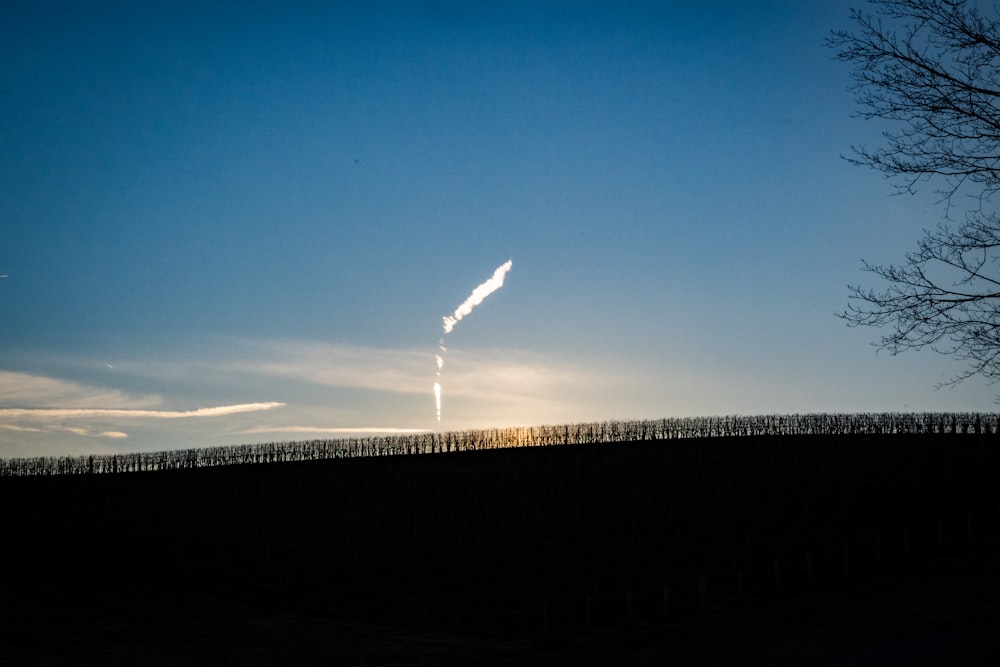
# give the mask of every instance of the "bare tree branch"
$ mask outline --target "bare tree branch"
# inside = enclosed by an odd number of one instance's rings
[[[899,192],[914,192],[922,182],[936,180],[947,223],[927,231],[901,265],[862,263],[862,269],[889,285],[882,292],[851,285],[847,309],[839,315],[850,325],[888,328],[875,345],[893,354],[928,347],[967,363],[967,368],[942,385],[951,386],[976,375],[1000,382],[1000,219],[993,211],[992,196],[1000,191],[1000,19],[985,15],[976,3],[965,0],[870,0],[874,13],[851,10],[855,31],[834,31],[828,41],[840,60],[853,65],[853,87],[861,118],[889,121],[891,128],[883,133],[884,144],[876,147],[853,146],[849,162],[878,170],[896,179]],[[957,225],[953,218],[960,208],[966,211]]]

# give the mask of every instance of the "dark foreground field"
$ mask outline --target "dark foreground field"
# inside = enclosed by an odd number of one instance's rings
[[[993,664],[1000,658],[1000,458],[1000,436],[940,434],[877,436],[773,436],[545,447],[116,474],[0,478],[3,595],[0,601],[0,663],[41,665],[540,664],[569,659],[578,664],[748,663],[883,664],[887,662]]]

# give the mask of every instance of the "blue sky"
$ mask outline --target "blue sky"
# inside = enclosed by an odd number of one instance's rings
[[[833,314],[846,306],[848,283],[866,282],[859,260],[897,261],[941,215],[930,192],[894,198],[889,181],[840,159],[853,144],[878,141],[881,126],[855,119],[847,69],[823,43],[832,28],[849,27],[848,2],[764,0],[757,2],[399,2],[17,3],[0,24],[0,287],[0,456],[144,450],[303,438],[397,429],[451,429],[629,418],[773,412],[994,409],[994,389],[975,379],[947,392],[932,389],[962,366],[930,351],[892,357],[869,346],[877,331],[849,329]],[[442,320],[509,258],[514,262],[505,282],[446,336],[442,420],[436,421],[433,388]]]

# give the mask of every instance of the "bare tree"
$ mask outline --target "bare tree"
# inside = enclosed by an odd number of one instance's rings
[[[968,362],[967,369],[943,384],[949,386],[978,374],[993,382],[1000,381],[1000,217],[993,210],[992,199],[1000,190],[1000,22],[968,0],[871,0],[874,14],[852,10],[855,31],[834,31],[828,45],[838,50],[838,59],[853,65],[854,89],[862,118],[891,121],[891,128],[883,133],[884,144],[878,147],[853,146],[853,163],[874,168],[895,179],[901,192],[914,192],[921,182],[936,180],[945,219],[936,229],[925,230],[916,250],[907,254],[900,265],[863,264],[863,268],[889,284],[883,292],[851,285],[849,307],[840,315],[852,326],[890,327],[875,345],[894,353],[927,347]]]

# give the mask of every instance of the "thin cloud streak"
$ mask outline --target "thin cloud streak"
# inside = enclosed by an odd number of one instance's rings
[[[91,447],[102,448],[98,443],[127,442],[130,449],[152,450],[180,446],[235,444],[258,437],[282,438],[414,434],[439,430],[421,417],[435,378],[434,348],[370,347],[318,341],[221,337],[186,346],[182,354],[160,354],[156,359],[120,357],[114,361],[115,379],[127,384],[117,387],[100,386],[109,380],[104,359],[57,360],[78,378],[92,372],[95,384],[0,370],[0,449],[6,456],[20,449],[33,455],[72,451],[79,440],[90,440]],[[625,370],[594,363],[579,365],[567,360],[507,349],[456,350],[449,358],[449,395],[454,403],[446,428],[470,428],[580,420],[584,404],[613,387],[620,389],[636,382]],[[282,402],[230,402],[250,391]],[[184,401],[207,407],[176,409]]]
[[[65,426],[59,426],[55,427],[50,427],[49,431],[64,432],[79,436],[90,437],[116,439],[124,439],[128,437],[127,433],[120,431],[97,431],[88,429]]]
[[[300,426],[260,426],[236,432],[240,434],[286,433],[316,433],[339,434],[416,434],[430,432],[429,429],[388,427],[322,427]]]
[[[41,420],[102,417],[177,419],[207,417],[212,417],[273,409],[287,404],[278,402],[265,402],[201,408],[185,411],[81,408],[0,408],[0,419],[37,419]]]
[[[66,436],[73,439],[125,440],[130,435],[119,428],[119,420],[131,423],[165,420],[198,420],[271,410],[286,405],[280,402],[261,402],[217,405],[186,410],[150,409],[163,404],[163,399],[157,394],[131,395],[118,389],[100,387],[48,376],[11,371],[0,371],[0,404],[12,407],[0,407],[0,433],[9,434],[7,440],[18,435],[29,438]],[[48,452],[59,440],[54,441],[35,444]],[[71,423],[78,420],[91,420],[90,423]]]
[[[33,427],[28,427],[12,424],[0,424],[0,429],[5,430],[19,432],[35,432],[33,433],[43,432],[43,430],[39,428]]]

